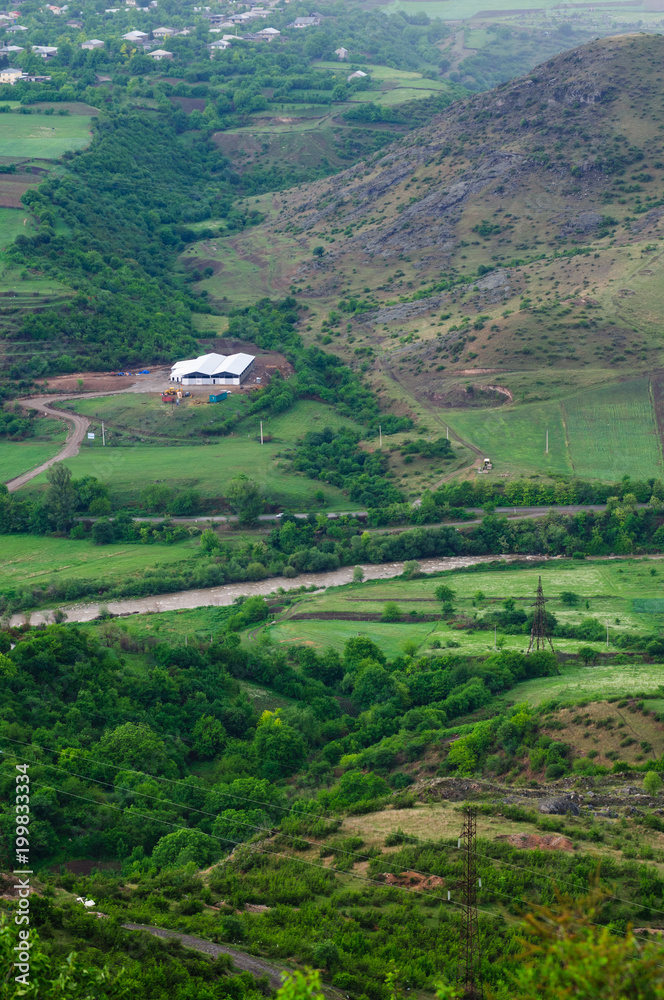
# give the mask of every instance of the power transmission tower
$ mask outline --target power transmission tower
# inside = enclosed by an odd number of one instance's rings
[[[463,832],[459,840],[463,858],[463,875],[457,886],[462,892],[461,913],[460,946],[457,973],[457,982],[463,991],[463,1000],[483,1000],[483,991],[480,966],[480,943],[477,904],[477,888],[479,883],[476,862],[476,812],[469,806],[465,814]]]
[[[528,653],[532,651],[534,647],[537,651],[545,649],[547,641],[553,652],[553,646],[548,633],[546,609],[542,586],[541,575],[539,579],[530,641]]]

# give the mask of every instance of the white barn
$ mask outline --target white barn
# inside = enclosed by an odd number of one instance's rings
[[[254,365],[255,357],[244,353],[239,353],[229,356],[212,353],[193,359],[179,362],[172,366],[170,380],[185,385],[240,385]]]

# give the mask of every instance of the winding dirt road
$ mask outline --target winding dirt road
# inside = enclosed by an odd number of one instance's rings
[[[54,399],[46,396],[32,398],[19,402],[26,408],[35,409],[53,418],[67,421],[70,425],[65,445],[56,455],[40,465],[25,473],[6,482],[7,489],[11,492],[15,491],[56,463],[77,455],[90,423],[89,419],[69,411],[55,410],[48,404]],[[59,401],[74,398],[73,396],[58,396]]]

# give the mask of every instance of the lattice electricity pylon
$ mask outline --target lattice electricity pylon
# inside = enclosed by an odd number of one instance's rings
[[[463,833],[459,839],[459,847],[462,851],[463,861],[463,876],[456,886],[461,893],[461,916],[460,943],[457,973],[457,984],[463,991],[463,1000],[483,1000],[484,995],[481,977],[481,961],[477,898],[477,889],[481,882],[478,878],[476,860],[476,812],[469,806],[465,813]]]
[[[534,646],[537,651],[545,649],[547,641],[553,652],[553,646],[548,633],[545,599],[543,593],[541,577],[540,575],[538,585],[537,594],[529,647],[527,652],[530,653]]]

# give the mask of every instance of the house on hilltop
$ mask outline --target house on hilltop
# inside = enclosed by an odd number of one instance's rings
[[[165,38],[176,34],[176,30],[168,27],[161,27],[156,29],[152,32],[153,38]]]
[[[323,17],[318,13],[314,13],[308,16],[296,17],[294,21],[286,26],[288,27],[303,28],[321,25]]]
[[[172,366],[170,380],[185,385],[199,385],[203,386],[219,384],[224,385],[240,385],[249,373],[255,362],[255,357],[244,353],[239,353],[229,356],[213,353],[193,359],[179,362]]]
[[[132,30],[122,36],[122,39],[132,42],[143,42],[149,40],[149,34],[147,33],[136,30]]]
[[[103,48],[105,44],[103,40],[95,39],[91,39],[81,44],[81,49],[86,50],[92,50],[96,49]]]
[[[348,50],[342,46],[334,50],[334,54],[338,56],[339,62],[347,59],[349,54],[349,50]]]
[[[58,53],[58,48],[53,46],[44,46],[36,45],[32,47],[32,53],[41,57],[46,60],[53,58]]]
[[[256,32],[256,36],[258,39],[270,42],[281,35],[280,31],[272,27],[267,27]]]

